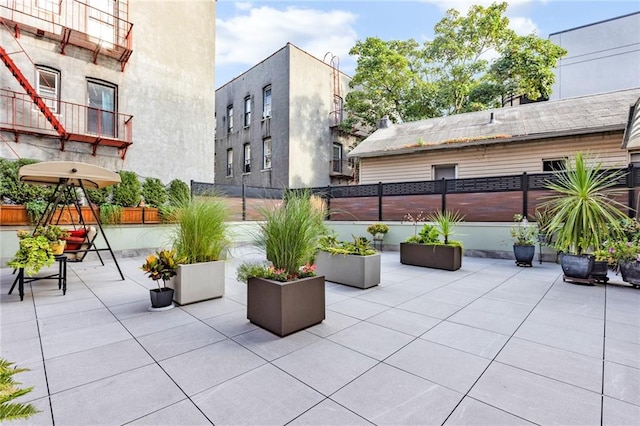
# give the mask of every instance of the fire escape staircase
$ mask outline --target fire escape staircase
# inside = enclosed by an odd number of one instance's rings
[[[52,112],[41,97],[16,65],[4,48],[0,47],[0,58],[10,71],[41,112],[56,131],[60,137],[62,145],[61,149],[64,150],[64,142],[70,137],[62,124]]]

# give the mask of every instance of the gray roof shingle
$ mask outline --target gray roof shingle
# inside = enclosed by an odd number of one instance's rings
[[[552,101],[542,102],[434,118],[394,125],[376,130],[349,153],[349,157],[370,157],[405,154],[423,150],[444,149],[450,146],[460,146],[530,140],[569,135],[585,134],[616,130],[624,130],[629,118],[629,108],[640,98],[640,87],[621,91]],[[490,124],[490,113],[494,113],[494,122]]]

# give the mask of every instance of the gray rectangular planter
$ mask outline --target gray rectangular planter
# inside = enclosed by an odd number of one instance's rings
[[[325,318],[325,276],[318,276],[287,282],[282,282],[256,277],[249,278],[247,284],[247,318],[253,323],[281,337],[285,336],[322,322]]]
[[[206,262],[191,264],[181,264],[178,268],[177,275],[168,282],[167,286],[175,290],[174,297],[174,301],[181,305],[188,304],[210,299],[222,297],[225,291],[225,261],[220,260],[218,261]]]
[[[411,243],[400,243],[400,260],[402,264],[441,269],[453,271],[461,268],[462,248],[455,246],[435,245]]]
[[[367,256],[334,254],[333,255],[323,251],[319,251],[316,255],[315,263],[317,268],[318,274],[325,275],[325,279],[328,281],[365,289],[378,285],[380,282],[381,254],[376,254]]]

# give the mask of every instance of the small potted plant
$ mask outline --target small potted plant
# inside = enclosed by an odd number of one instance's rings
[[[177,274],[179,260],[175,250],[169,250],[163,249],[147,257],[145,262],[141,268],[146,274],[150,278],[157,283],[158,288],[150,289],[151,309],[167,308],[172,306],[174,293],[174,289],[166,286],[167,282]],[[159,284],[162,280],[162,285]]]
[[[385,235],[389,232],[389,228],[386,224],[382,223],[375,223],[368,226],[366,232],[372,235],[374,241],[382,241]]]
[[[416,230],[418,221],[428,220],[435,225],[425,223],[419,233],[414,232],[414,235],[408,238],[400,244],[400,261],[404,264],[442,269],[454,271],[461,268],[462,253],[463,247],[461,242],[449,239],[456,225],[463,220],[463,216],[456,212],[445,210],[444,212],[438,211],[423,218],[422,212],[416,216],[410,214],[406,215],[405,219],[412,221]]]
[[[364,289],[378,285],[380,282],[381,256],[371,245],[370,241],[366,238],[353,236],[353,242],[338,241],[334,236],[326,236],[320,239],[318,249],[315,260],[318,273],[325,276],[325,280]]]
[[[621,273],[623,281],[628,283],[636,288],[640,288],[640,241],[636,240],[631,241],[612,241],[608,244],[609,262]]]
[[[30,276],[37,274],[42,267],[50,266],[54,263],[55,259],[48,239],[43,236],[30,236],[27,231],[19,234],[19,248],[10,262],[8,262],[8,266],[17,269],[24,269],[25,275]]]
[[[35,230],[33,236],[43,236],[49,241],[54,255],[61,255],[64,251],[66,243],[66,240],[70,235],[69,231],[56,225],[51,224],[44,226],[38,226]]]
[[[514,214],[514,221],[516,225],[510,228],[510,233],[513,239],[513,249],[517,267],[518,266],[526,266],[531,267],[535,252],[535,246],[537,231],[535,225],[530,224],[526,217],[520,214]]]

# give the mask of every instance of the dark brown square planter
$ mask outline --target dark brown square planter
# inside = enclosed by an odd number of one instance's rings
[[[400,243],[400,260],[402,264],[426,267],[453,271],[461,268],[462,248],[455,246],[435,245],[411,243]]]
[[[247,318],[253,323],[281,337],[301,330],[321,322],[325,319],[325,276],[315,276],[294,281],[286,282],[280,282],[257,277],[249,278],[247,292]]]

